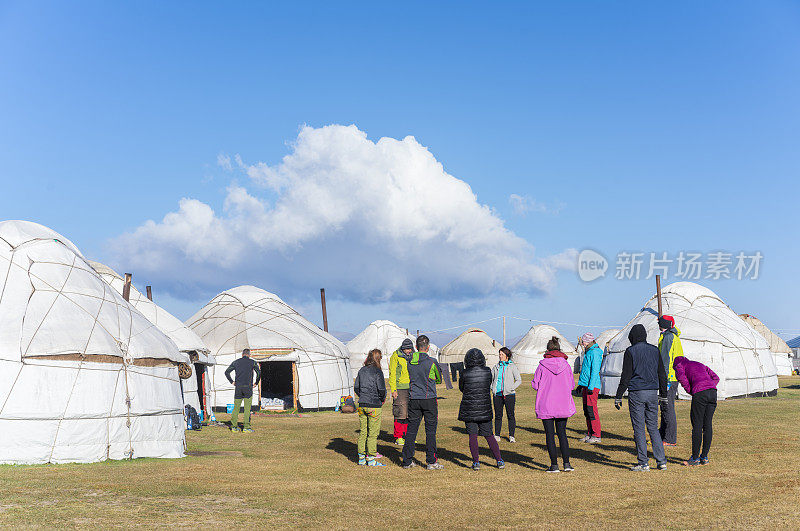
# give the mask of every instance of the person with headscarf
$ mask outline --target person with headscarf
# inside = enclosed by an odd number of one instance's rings
[[[499,351],[499,362],[491,369],[493,402],[495,418],[494,427],[495,440],[499,442],[503,419],[503,409],[505,408],[508,420],[509,442],[515,443],[515,431],[516,425],[515,414],[516,390],[521,384],[522,380],[519,370],[512,360],[512,351],[506,347],[502,347]]]
[[[592,333],[588,332],[581,337],[580,344],[584,349],[584,353],[578,385],[578,389],[582,392],[583,409],[587,425],[587,435],[581,440],[585,443],[594,444],[601,442],[601,424],[599,416],[598,403],[600,388],[600,369],[603,357],[603,352],[597,344]]]

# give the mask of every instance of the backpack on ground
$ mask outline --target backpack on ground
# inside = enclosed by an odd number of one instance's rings
[[[348,395],[349,396],[342,396],[340,399],[340,411],[343,413],[355,413],[356,409],[354,400],[352,396]]]
[[[200,418],[195,408],[190,405],[185,405],[185,416],[188,430],[201,430],[201,423]]]

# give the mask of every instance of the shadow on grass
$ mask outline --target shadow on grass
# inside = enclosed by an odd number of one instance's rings
[[[536,461],[530,457],[504,448],[501,451],[501,456],[506,463],[513,464],[526,468],[537,470],[544,470],[549,467],[542,463]],[[483,464],[494,464],[494,458],[488,446],[479,445],[479,456],[485,457],[489,459],[488,463],[482,461]],[[459,462],[455,463],[465,468],[470,468],[472,463],[472,455],[460,454],[452,451],[453,456],[464,460],[464,463]],[[451,426],[451,430],[469,437],[466,428],[461,426]],[[479,437],[479,443],[486,440],[482,437]],[[468,437],[464,445],[468,447]]]

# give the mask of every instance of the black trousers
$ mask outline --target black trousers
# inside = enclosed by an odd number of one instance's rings
[[[692,458],[697,459],[698,457],[707,458],[711,444],[713,432],[712,427],[713,416],[717,405],[717,389],[709,389],[694,394],[692,398],[690,415],[692,427]],[[702,445],[702,453],[699,453]]]
[[[495,394],[493,397],[493,401],[495,416],[495,435],[500,435],[503,421],[502,416],[504,406],[505,406],[509,428],[509,436],[514,437],[516,425],[515,416],[515,407],[516,395],[512,394],[504,396]]]
[[[555,436],[557,432],[562,459],[564,463],[568,463],[570,451],[567,438],[566,431],[567,418],[559,418],[555,419],[542,419],[546,437],[546,443],[552,466],[557,466],[557,460],[558,454],[555,442]]]
[[[457,362],[455,363],[451,363],[449,364],[451,375],[452,382],[457,382],[463,371],[464,367],[464,362]]]
[[[407,465],[413,462],[417,434],[422,420],[424,419],[426,434],[426,463],[431,464],[437,462],[436,431],[438,423],[438,405],[436,397],[430,399],[410,399],[408,409],[408,427],[402,452],[403,456],[403,465]]]

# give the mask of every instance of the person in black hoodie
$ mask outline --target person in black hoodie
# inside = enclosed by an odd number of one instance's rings
[[[492,432],[492,407],[491,394],[492,374],[490,369],[486,367],[485,357],[480,349],[473,348],[466,353],[464,361],[464,370],[458,382],[462,397],[459,409],[458,419],[465,422],[469,440],[470,451],[473,461],[472,470],[479,470],[478,435],[484,436],[497,462],[497,467],[502,469],[505,465],[500,452],[499,446]]]
[[[631,344],[624,352],[622,372],[615,399],[615,407],[620,410],[623,395],[627,389],[630,415],[634,433],[638,462],[631,470],[636,471],[649,471],[648,454],[645,430],[649,433],[653,452],[659,470],[666,469],[666,458],[661,436],[658,427],[659,402],[667,401],[667,376],[658,347],[647,343],[647,332],[642,324],[635,324],[627,335]]]
[[[354,385],[354,390],[359,399],[358,415],[360,422],[360,432],[358,440],[358,464],[370,466],[386,466],[377,460],[377,439],[380,431],[382,406],[386,399],[386,386],[383,373],[380,364],[382,354],[379,349],[373,349],[368,354],[363,367],[359,369]]]

